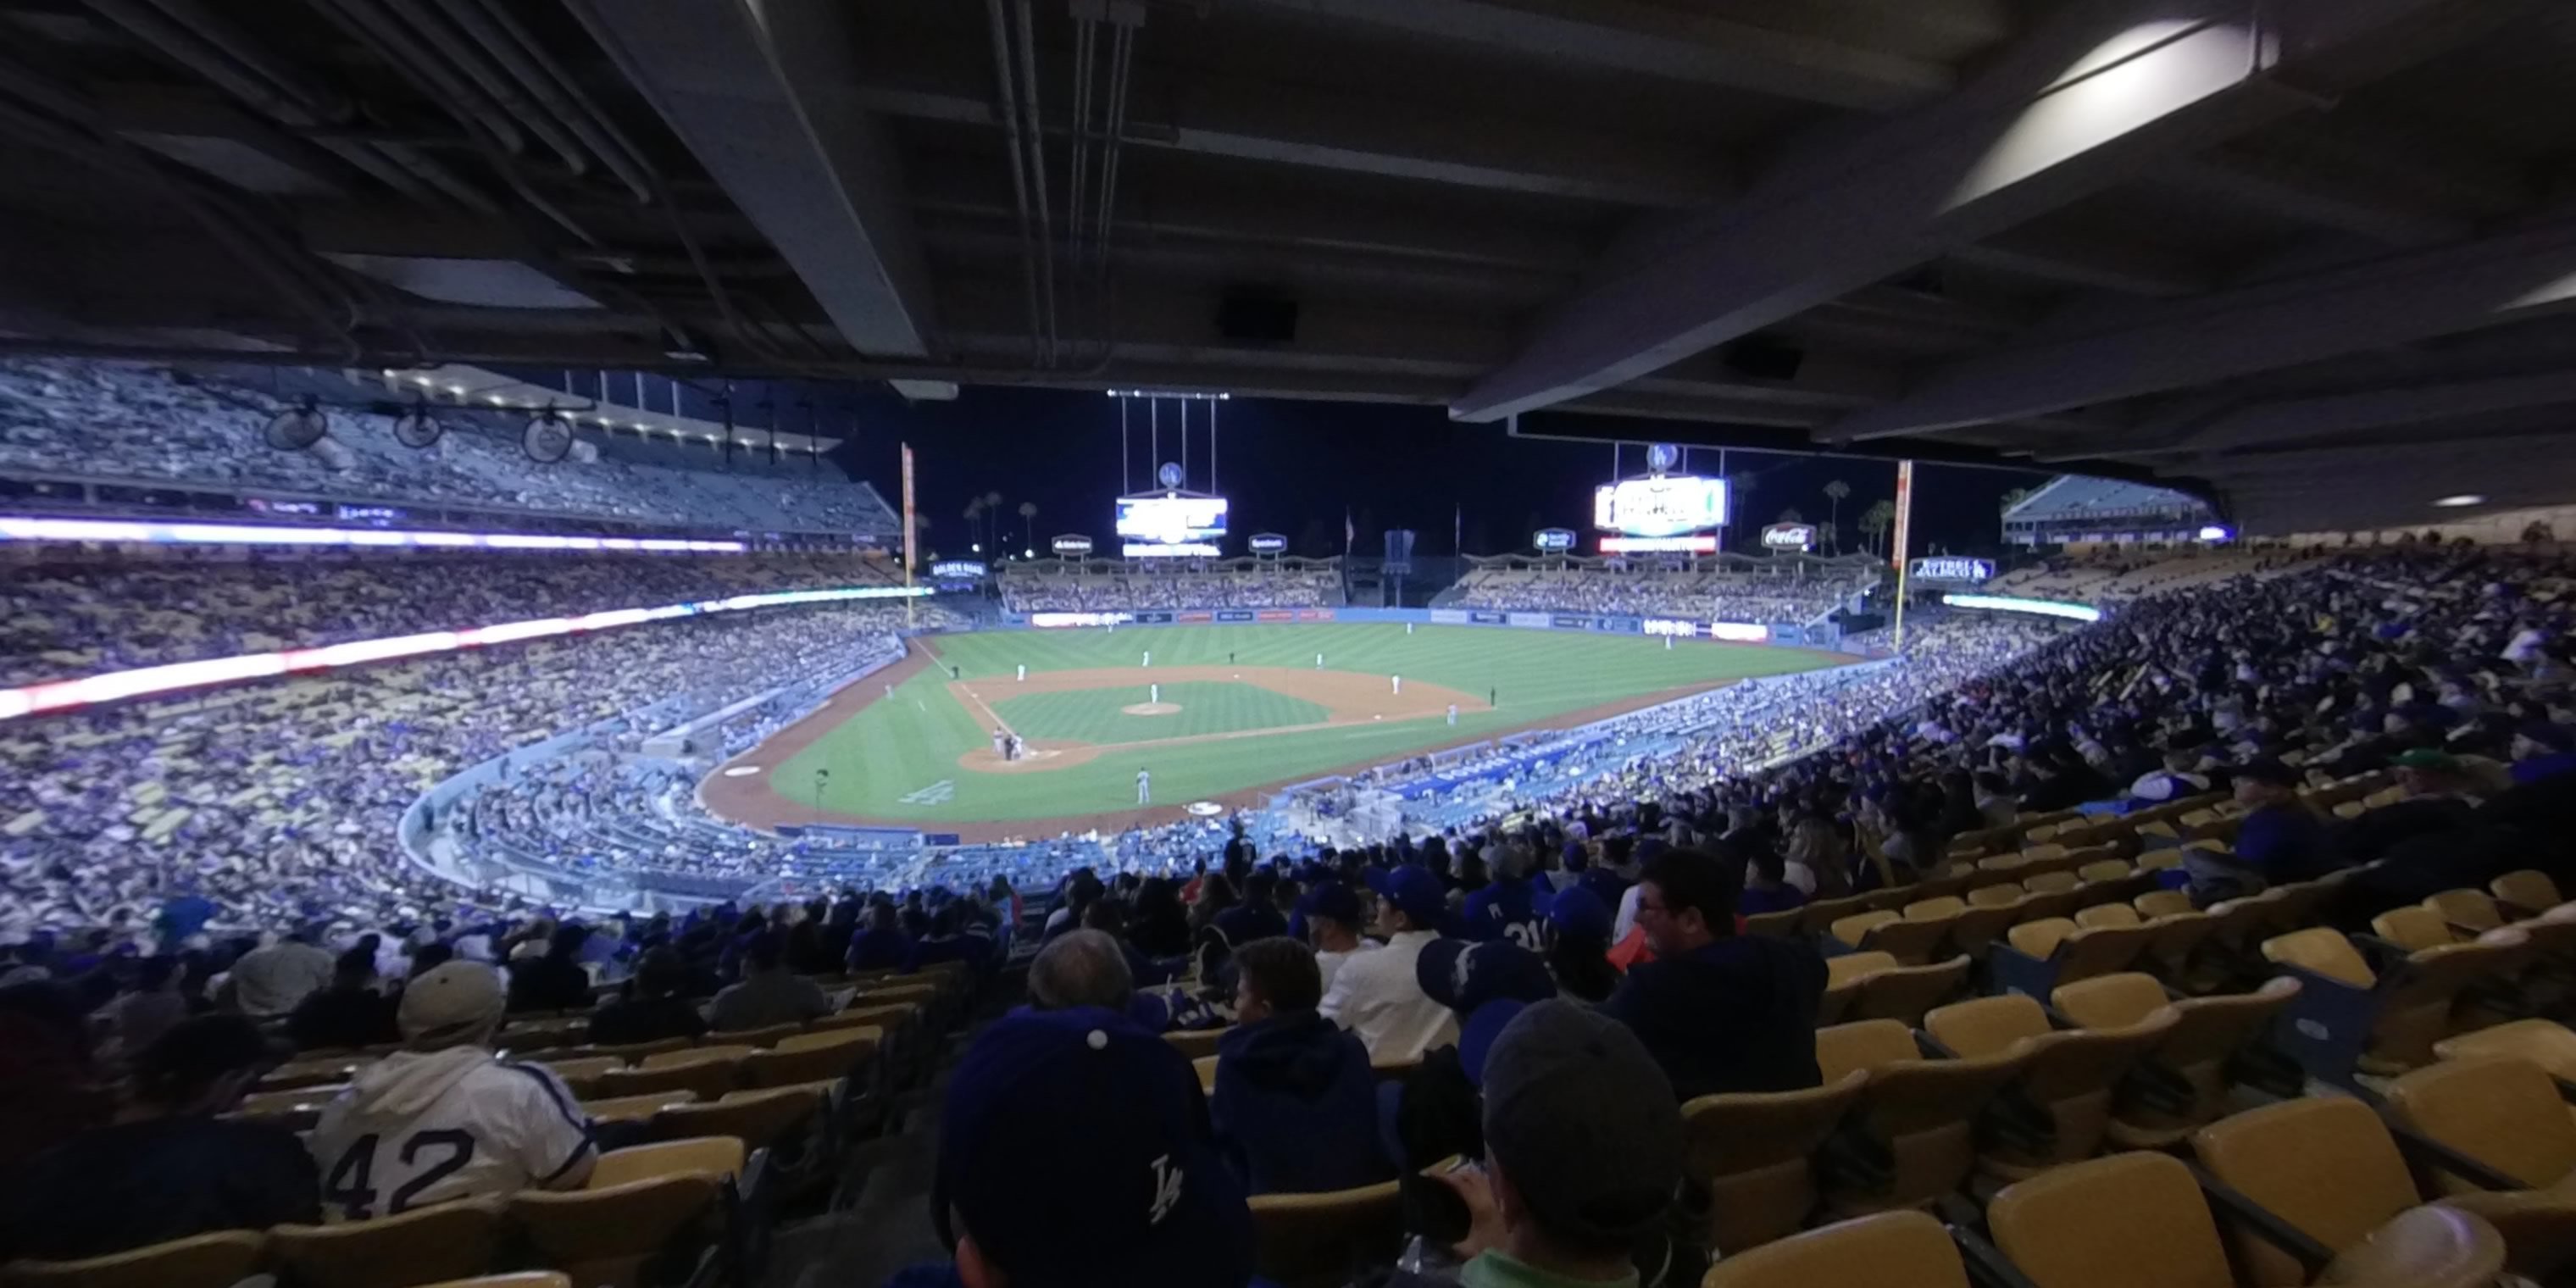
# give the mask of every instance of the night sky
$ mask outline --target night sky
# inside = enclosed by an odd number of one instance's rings
[[[1527,550],[1531,531],[1551,525],[1575,529],[1588,552],[1590,489],[1613,478],[1610,448],[1599,444],[1510,438],[1502,426],[1452,423],[1438,407],[1235,398],[1217,407],[1217,491],[1231,499],[1229,556],[1255,531],[1287,534],[1294,553],[1340,554],[1345,506],[1361,531],[1361,553],[1374,553],[1383,527],[1414,527],[1419,555],[1451,554],[1454,513],[1462,514],[1466,551],[1479,555]],[[1011,547],[1036,547],[1059,533],[1083,533],[1108,550],[1119,479],[1119,401],[1097,393],[970,386],[951,402],[906,405],[890,397],[869,399],[827,420],[857,427],[842,463],[899,506],[897,445],[907,439],[916,451],[918,502],[931,521],[929,545],[945,557],[967,554],[966,504],[976,495],[1000,491]],[[1844,545],[1860,546],[1855,520],[1872,502],[1893,496],[1895,466],[1884,460],[1809,457],[1735,450],[1725,453],[1724,469],[1735,487],[1729,549],[1750,548],[1759,528],[1792,507],[1820,526],[1829,514],[1823,484],[1840,478],[1853,492],[1840,506]],[[1999,538],[1998,500],[2013,487],[2036,487],[2047,475],[1963,466],[1919,465],[1914,535],[1918,553],[1936,544],[1958,551],[1992,549]],[[1207,402],[1190,405],[1189,487],[1206,491]],[[1144,405],[1131,407],[1132,480],[1141,489],[1151,478]],[[1638,443],[1621,453],[1620,474],[1640,474],[1656,422],[1633,421]],[[1178,461],[1175,400],[1163,401],[1162,458]],[[1691,472],[1718,472],[1716,450],[1692,448]],[[1023,500],[1036,503],[1035,534],[1025,533],[1016,509]]]

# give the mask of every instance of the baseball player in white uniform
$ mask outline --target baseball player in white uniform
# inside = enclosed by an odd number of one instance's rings
[[[457,959],[437,967],[408,984],[397,1016],[406,1047],[357,1072],[349,1089],[324,1107],[309,1143],[323,1178],[323,1206],[344,1219],[366,1219],[465,1197],[501,1196],[525,1189],[579,1189],[598,1157],[588,1119],[561,1080],[541,1066],[500,1061],[487,1047],[503,1018],[506,995],[499,972],[489,965]]]
[[[1137,804],[1146,805],[1151,803],[1150,784],[1150,772],[1141,768],[1136,775],[1137,793]]]

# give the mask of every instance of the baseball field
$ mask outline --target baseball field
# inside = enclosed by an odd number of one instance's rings
[[[1191,801],[1250,806],[1280,786],[1535,727],[1569,727],[1749,677],[1808,671],[1844,660],[1833,654],[1781,648],[1566,632],[1373,624],[1256,624],[994,632],[915,639],[904,662],[841,690],[825,706],[710,774],[700,794],[717,815],[756,826],[816,822],[914,827],[985,841],[1173,821]],[[1016,760],[995,753],[995,732],[1017,734],[1024,750]],[[1138,804],[1138,771],[1150,773],[1151,805]]]

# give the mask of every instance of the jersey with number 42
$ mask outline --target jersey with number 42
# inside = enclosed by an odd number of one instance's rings
[[[396,1053],[360,1072],[351,1089],[325,1107],[309,1141],[323,1180],[322,1202],[328,1216],[348,1220],[393,1215],[432,1203],[578,1183],[595,1154],[588,1121],[560,1079],[539,1066],[501,1062],[478,1050],[460,1048],[430,1053]]]

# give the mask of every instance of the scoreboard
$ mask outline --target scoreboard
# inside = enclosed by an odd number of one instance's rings
[[[1634,478],[1595,489],[1594,525],[1597,530],[1638,538],[1674,537],[1724,526],[1727,520],[1727,491],[1724,479],[1685,475]]]

